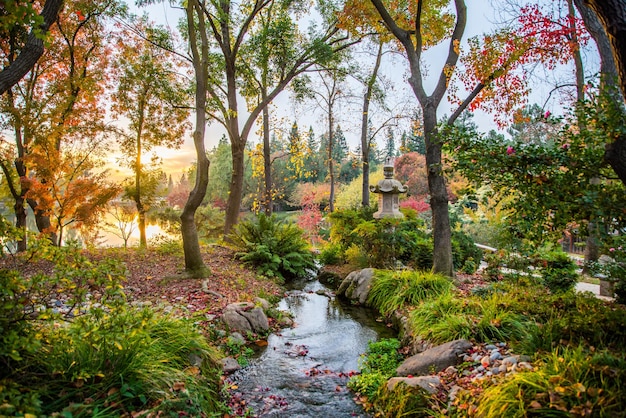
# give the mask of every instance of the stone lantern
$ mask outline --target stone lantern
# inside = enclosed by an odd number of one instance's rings
[[[407,193],[408,187],[403,185],[397,180],[393,178],[394,169],[392,160],[388,157],[385,162],[384,169],[384,179],[378,182],[377,186],[370,186],[370,191],[379,194],[379,210],[373,214],[374,219],[387,218],[403,218],[404,216],[399,210],[399,193]]]

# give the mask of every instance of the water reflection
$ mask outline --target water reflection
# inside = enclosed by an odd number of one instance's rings
[[[333,417],[366,416],[360,407],[353,402],[353,394],[346,389],[348,375],[357,370],[359,356],[366,350],[368,342],[383,337],[388,338],[394,336],[391,330],[374,320],[373,313],[361,308],[343,305],[333,297],[317,294],[317,290],[328,291],[319,281],[308,282],[301,292],[290,292],[278,307],[291,312],[297,325],[269,337],[268,346],[249,366],[230,378],[238,387],[236,394],[260,416],[275,417]]]

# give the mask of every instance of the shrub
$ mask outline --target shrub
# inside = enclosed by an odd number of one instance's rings
[[[370,342],[366,353],[361,359],[360,369],[361,373],[350,378],[348,387],[362,397],[368,398],[364,404],[364,409],[368,411],[373,410],[376,416],[420,416],[427,404],[427,396],[421,388],[402,387],[390,392],[386,390],[386,385],[389,378],[393,376],[402,359],[402,355],[399,352],[400,344],[397,339],[383,339],[377,342]]]
[[[578,275],[576,272],[576,265],[564,251],[549,251],[538,256],[535,261],[535,265],[541,267],[541,274],[543,278],[544,285],[553,293],[565,292],[572,289],[575,285],[578,279]]]
[[[246,220],[239,223],[231,236],[234,244],[241,250],[235,255],[245,263],[256,266],[260,273],[269,277],[275,277],[281,280],[291,279],[304,276],[310,270],[315,268],[315,260],[307,242],[303,237],[303,232],[297,225],[278,220],[275,216],[267,216],[261,213],[257,219]]]
[[[476,246],[473,239],[467,234],[461,230],[457,230],[452,233],[452,242],[453,260],[455,269],[461,269],[466,264],[467,260],[481,260],[483,255],[481,249]],[[473,273],[475,269],[474,270],[469,273]],[[474,263],[476,267],[478,266]]]
[[[447,293],[452,289],[452,283],[448,278],[431,272],[411,271],[407,270],[401,271],[391,271],[377,270],[374,277],[368,297],[368,303],[377,309],[384,315],[389,315],[395,311],[410,306],[416,306],[423,300]]]
[[[319,261],[324,265],[337,265],[341,263],[343,259],[343,252],[340,244],[330,243],[323,247],[319,255]]]
[[[26,263],[52,263],[54,267],[53,273],[49,276],[39,273],[24,277],[19,272],[10,270],[0,270],[0,326],[2,346],[0,348],[0,378],[14,378],[18,377],[24,356],[36,353],[41,342],[37,335],[37,322],[57,318],[79,316],[96,303],[103,308],[111,308],[125,302],[120,283],[125,271],[124,267],[111,259],[102,260],[96,264],[92,263],[75,247],[54,247],[46,239],[39,241],[33,240],[29,252],[22,261]],[[66,309],[59,313],[57,305],[61,299]]]

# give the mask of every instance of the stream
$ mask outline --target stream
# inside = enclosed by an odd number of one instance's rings
[[[270,334],[268,344],[257,356],[250,360],[250,365],[229,376],[229,384],[237,388],[232,391],[233,398],[238,404],[250,408],[258,417],[363,417],[368,416],[354,400],[354,394],[345,387],[349,377],[358,370],[358,361],[361,354],[365,352],[369,341],[395,337],[395,332],[375,320],[374,312],[365,308],[353,306],[336,298],[319,280],[297,282],[277,307],[293,315],[294,327],[283,329],[280,334]]]

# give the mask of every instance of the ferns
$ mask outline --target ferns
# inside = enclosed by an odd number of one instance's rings
[[[269,277],[275,277],[281,280],[286,280],[304,276],[311,269],[315,268],[315,260],[307,242],[303,236],[303,231],[296,225],[279,220],[274,216],[267,216],[261,213],[256,220],[243,221],[236,227],[232,237],[234,243],[240,250],[235,256],[247,264],[257,267],[259,273]]]

